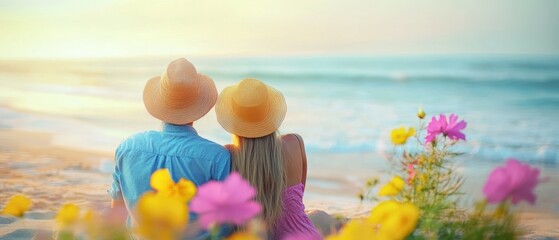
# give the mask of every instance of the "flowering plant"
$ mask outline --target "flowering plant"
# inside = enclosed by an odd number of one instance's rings
[[[467,125],[466,121],[460,120],[456,114],[433,116],[426,126],[423,120],[425,113],[421,108],[418,113],[419,121],[418,132],[413,128],[400,127],[393,130],[390,136],[395,148],[394,154],[388,159],[396,171],[390,181],[375,191],[378,179],[370,180],[360,195],[361,200],[381,201],[372,212],[371,219],[383,219],[385,215],[397,215],[395,209],[401,209],[408,205],[407,221],[408,225],[397,228],[400,235],[392,235],[391,239],[434,239],[438,238],[449,239],[490,239],[513,238],[519,235],[514,215],[510,210],[509,203],[515,204],[523,200],[534,203],[536,198],[533,190],[538,183],[539,170],[513,159],[508,160],[505,167],[497,167],[491,174],[483,189],[486,199],[477,203],[474,212],[459,208],[458,203],[462,194],[460,188],[463,182],[462,177],[455,171],[453,158],[462,154],[452,151],[454,145],[466,140],[466,136],[463,132]],[[408,151],[405,144],[413,136],[419,149],[414,152]],[[488,214],[487,204],[499,204],[492,214]],[[378,226],[382,229],[390,226],[388,222]],[[416,211],[411,211],[415,207]]]

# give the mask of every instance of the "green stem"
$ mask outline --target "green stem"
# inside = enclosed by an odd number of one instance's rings
[[[220,230],[219,224],[218,226],[217,224],[213,226],[210,231],[210,239],[213,240],[219,240],[219,236]]]

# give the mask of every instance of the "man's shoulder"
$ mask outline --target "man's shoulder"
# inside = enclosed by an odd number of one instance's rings
[[[227,149],[223,146],[213,141],[207,139],[200,136],[198,136],[199,140],[198,144],[200,144],[201,148],[205,150],[216,154],[217,155],[229,155],[229,153]]]
[[[152,131],[147,131],[136,133],[130,136],[124,140],[120,143],[117,149],[123,149],[134,148],[140,144],[143,144],[155,138],[160,137],[160,132],[155,131],[151,130]]]

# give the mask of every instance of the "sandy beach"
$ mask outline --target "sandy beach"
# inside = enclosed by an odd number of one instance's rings
[[[0,218],[0,239],[27,239],[37,233],[50,234],[54,227],[53,219],[57,210],[62,204],[71,202],[83,207],[93,207],[100,209],[108,207],[109,200],[105,192],[110,181],[112,153],[86,151],[52,145],[52,134],[36,132],[2,129],[0,133],[0,189],[0,202],[5,202],[8,197],[16,193],[22,193],[32,197],[34,205],[22,220],[4,216]],[[309,175],[305,198],[306,210],[321,209],[331,214],[349,217],[357,217],[367,215],[372,205],[359,203],[356,196],[367,176],[358,174],[347,177],[339,176],[339,170],[332,167],[331,171],[312,172],[312,166],[329,162],[343,161],[342,156],[309,155]],[[552,190],[559,182],[556,178],[550,178],[548,182],[539,187],[537,191],[539,197],[537,207],[521,206],[521,225],[526,231],[525,239],[559,239],[559,216],[556,209],[549,209],[557,206],[557,193]],[[361,156],[363,163],[354,164],[363,168],[368,161],[366,156]],[[374,169],[379,163],[370,163],[372,177],[378,169]],[[473,187],[466,184],[464,189],[473,191]],[[466,171],[466,179],[474,176]]]

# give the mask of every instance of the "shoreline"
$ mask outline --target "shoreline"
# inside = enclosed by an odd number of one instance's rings
[[[109,199],[106,192],[111,180],[112,164],[113,158],[111,153],[85,150],[53,145],[52,134],[39,132],[8,129],[0,129],[0,186],[2,190],[0,197],[2,204],[13,194],[20,193],[28,195],[33,200],[34,205],[23,221],[11,221],[9,217],[0,217],[0,238],[15,236],[27,236],[31,230],[49,231],[53,226],[53,218],[59,207],[68,201],[84,207],[105,208],[109,206]],[[309,170],[304,200],[307,210],[322,210],[330,214],[353,218],[367,215],[374,203],[365,203],[361,206],[356,194],[367,178],[376,176],[387,177],[387,165],[385,160],[378,161],[373,154],[347,154],[309,153]],[[558,200],[540,196],[537,207],[520,206],[519,216],[522,227],[527,228],[527,233],[524,237],[530,239],[544,237],[559,237],[559,232],[556,228],[559,224],[559,208],[553,209],[558,204]],[[464,164],[462,172],[467,179],[475,179],[471,183],[465,184],[464,189],[471,190],[480,186],[477,182],[486,180],[478,177],[491,170],[483,165],[482,170],[469,168],[469,164]],[[547,192],[557,184],[558,180],[550,177],[548,182],[541,185],[536,191],[540,194]],[[340,174],[339,168],[329,167],[338,165],[340,161],[351,161],[352,164],[346,164],[351,176]],[[317,164],[324,165],[323,171],[312,171]],[[549,173],[549,169],[541,169],[545,173]]]

